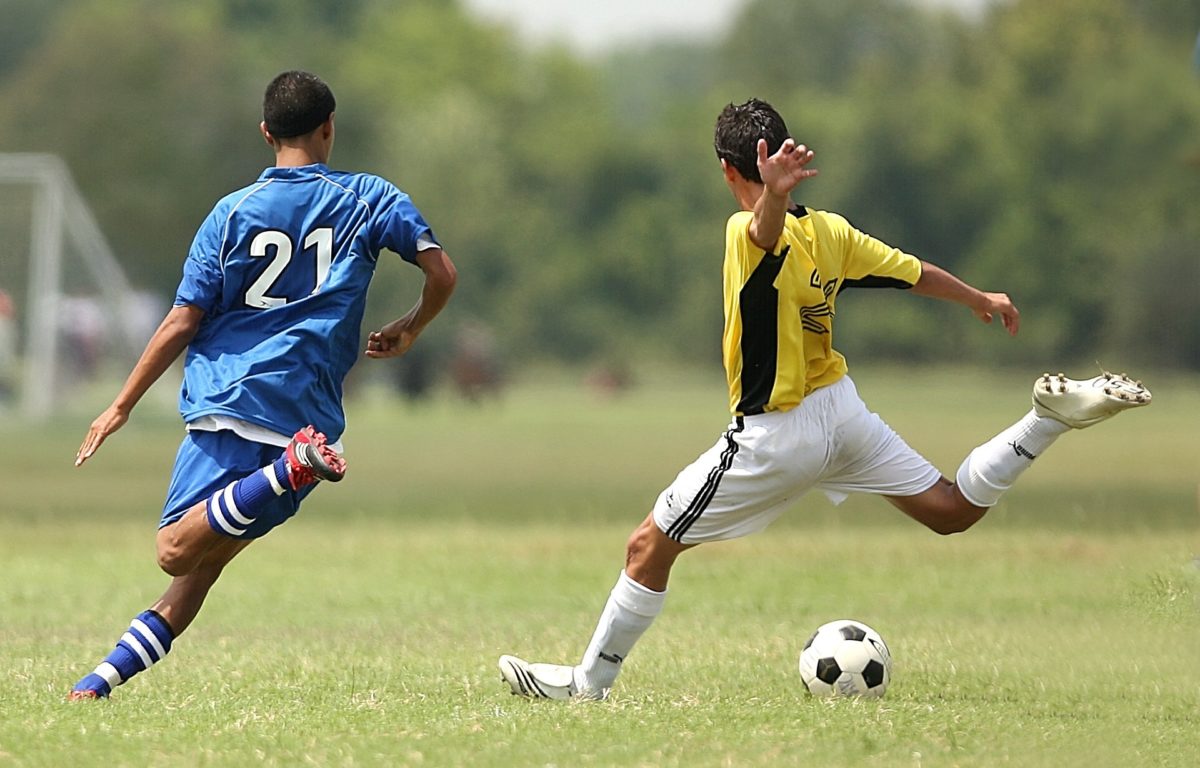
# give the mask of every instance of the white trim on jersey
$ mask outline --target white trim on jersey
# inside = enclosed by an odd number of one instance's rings
[[[228,236],[230,223],[235,213],[242,204],[256,193],[272,183],[275,179],[268,179],[248,191],[230,210],[226,218],[225,225],[222,235],[222,244],[221,249],[218,253],[218,262],[223,275],[225,268],[225,259],[224,244],[228,242]]]

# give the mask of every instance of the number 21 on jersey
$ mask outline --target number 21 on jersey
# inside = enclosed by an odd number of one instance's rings
[[[271,259],[262,273],[246,291],[245,302],[248,307],[263,309],[279,306],[287,303],[287,298],[268,295],[271,290],[292,260],[295,247],[289,235],[281,230],[264,230],[254,237],[250,245],[250,256],[254,258],[265,258],[273,252]],[[311,231],[303,240],[302,254],[315,252],[315,284],[311,293],[316,293],[324,283],[331,266],[333,251],[333,228],[323,227]]]

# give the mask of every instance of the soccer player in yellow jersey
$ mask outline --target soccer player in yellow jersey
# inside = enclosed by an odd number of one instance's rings
[[[1046,374],[1034,384],[1033,409],[1006,430],[971,451],[951,482],[860,401],[842,356],[831,346],[836,297],[842,289],[855,285],[899,287],[966,306],[985,324],[997,319],[1011,336],[1018,332],[1020,315],[1007,294],[982,292],[935,265],[891,247],[851,227],[842,216],[799,206],[790,199],[795,187],[818,172],[810,166],[815,154],[792,139],[781,116],[767,102],[755,100],[725,107],[716,124],[715,147],[724,179],[740,208],[727,222],[723,273],[725,316],[723,350],[733,421],[714,446],[678,475],[628,541],[626,566],[613,589],[579,665],[531,664],[512,656],[502,656],[498,665],[514,694],[550,699],[605,699],[628,653],[662,608],[671,566],[682,552],[697,544],[740,537],[763,529],[806,492],[818,488],[837,504],[853,491],[881,495],[905,513],[939,534],[961,533],[979,520],[1024,469],[1063,433],[1097,423],[1125,409],[1149,403],[1151,394],[1137,381],[1107,373],[1085,382]]]

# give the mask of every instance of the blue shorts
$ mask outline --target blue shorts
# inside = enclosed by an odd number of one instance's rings
[[[206,500],[219,490],[277,460],[283,451],[279,447],[246,440],[227,430],[217,431],[189,431],[179,448],[159,528],[175,523],[194,505]],[[310,485],[297,492],[289,489],[271,501],[245,533],[235,537],[242,539],[257,539],[295,514],[301,502],[315,486]]]

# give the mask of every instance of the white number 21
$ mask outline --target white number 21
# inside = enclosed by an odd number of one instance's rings
[[[245,302],[248,306],[262,309],[279,306],[288,303],[286,298],[271,296],[267,293],[277,281],[291,261],[294,249],[293,243],[287,233],[277,230],[265,230],[256,235],[250,245],[250,256],[256,258],[266,258],[270,249],[274,248],[274,255],[264,271],[246,292]],[[316,280],[312,293],[316,293],[325,281],[331,265],[333,252],[333,229],[328,227],[314,229],[303,241],[303,253],[315,248]]]

